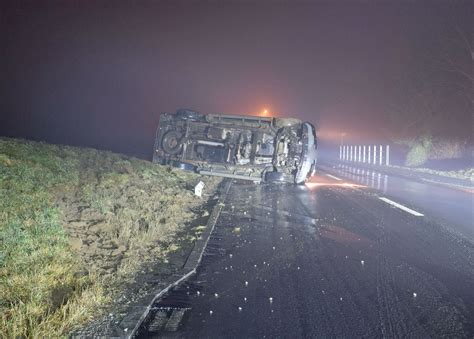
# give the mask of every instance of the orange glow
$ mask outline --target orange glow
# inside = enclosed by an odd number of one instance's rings
[[[314,189],[318,187],[326,186],[331,187],[340,187],[355,188],[366,187],[366,186],[353,183],[337,181],[333,180],[328,177],[321,174],[317,174],[317,175],[313,177],[310,181],[305,184],[306,187],[310,189]]]
[[[261,114],[263,116],[267,116],[269,112],[268,109],[264,109]]]
[[[332,225],[322,226],[320,233],[322,237],[346,244],[350,244],[354,246],[359,248],[363,248],[372,247],[373,242],[369,239],[359,234],[354,233],[340,226]]]

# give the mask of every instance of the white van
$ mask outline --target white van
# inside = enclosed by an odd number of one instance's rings
[[[173,166],[207,175],[211,175],[262,182],[278,182],[302,184],[315,173],[317,154],[317,142],[315,128],[311,123],[292,118],[279,118],[239,115],[205,114],[186,109],[180,109],[175,114],[165,113],[161,114],[156,136],[153,158],[153,162]]]

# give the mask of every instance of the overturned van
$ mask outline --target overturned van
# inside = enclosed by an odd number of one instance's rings
[[[175,114],[165,113],[161,114],[156,134],[153,158],[154,163],[169,165],[203,174],[262,182],[276,182],[301,184],[314,174],[316,166],[317,150],[317,143],[315,129],[311,123],[292,118],[277,118],[240,115],[204,114],[186,109],[180,109]]]

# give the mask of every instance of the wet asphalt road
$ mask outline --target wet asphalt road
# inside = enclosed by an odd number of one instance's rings
[[[430,215],[416,216],[394,207],[379,199],[384,193],[366,186],[354,187],[348,181],[331,179],[320,171],[312,186],[270,186],[239,182],[233,184],[197,275],[187,283],[179,287],[154,307],[155,316],[144,336],[201,338],[231,337],[248,338],[281,337],[301,338],[306,337],[474,337],[474,243],[468,238],[460,236]]]
[[[340,164],[335,166],[325,167],[335,176],[376,189],[386,196],[393,198],[399,202],[406,203],[415,206],[417,210],[432,218],[436,218],[436,221],[452,231],[460,234],[474,241],[474,189],[460,188],[454,189],[449,187],[437,185],[432,183],[421,180],[416,181],[401,177],[390,175],[345,164]]]

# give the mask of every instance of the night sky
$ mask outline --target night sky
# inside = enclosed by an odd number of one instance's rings
[[[397,135],[407,121],[407,90],[423,88],[425,100],[438,102],[431,115],[435,132],[448,137],[472,135],[472,104],[460,88],[473,88],[464,78],[436,61],[443,60],[445,51],[455,63],[465,66],[472,77],[472,65],[455,42],[458,30],[472,40],[474,16],[472,1],[440,1],[203,1],[29,1],[0,1],[0,135],[26,138],[64,144],[95,147],[150,158],[159,113],[185,107],[208,113],[258,114],[265,109],[278,116],[290,115],[316,123],[321,139],[337,141],[343,131],[349,140],[384,140]],[[433,89],[434,82],[444,84]],[[394,111],[406,110],[398,116]]]

